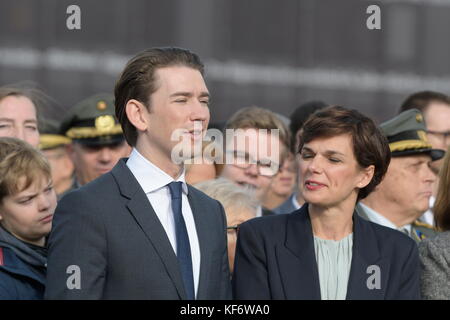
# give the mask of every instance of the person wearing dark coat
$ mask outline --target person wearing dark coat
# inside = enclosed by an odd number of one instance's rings
[[[209,94],[203,78],[203,65],[196,54],[182,48],[152,48],[141,52],[131,59],[120,76],[115,89],[115,101],[116,111],[127,142],[133,147],[130,157],[119,160],[112,170],[63,197],[59,202],[49,240],[48,279],[45,295],[45,299],[114,299],[157,300],[218,300],[231,298],[231,288],[227,250],[226,219],[222,205],[186,183],[183,160],[194,158],[198,153],[187,154],[177,159],[172,153],[178,142],[186,146],[201,141],[209,121]],[[170,137],[181,130],[183,134],[182,142],[175,141]]]
[[[43,299],[46,281],[46,267],[47,261],[46,238],[51,228],[53,213],[56,206],[56,194],[52,186],[50,166],[44,156],[27,143],[17,138],[0,138],[0,300],[28,300]]]
[[[235,299],[255,300],[276,299],[310,299],[333,300],[356,299],[420,299],[419,283],[420,269],[418,250],[413,240],[403,234],[360,218],[355,211],[356,201],[366,196],[380,183],[389,165],[390,153],[387,140],[372,121],[355,110],[349,110],[342,107],[330,107],[317,112],[304,124],[300,139],[300,189],[306,202],[300,209],[291,213],[253,219],[240,225],[238,236],[232,285]]]
[[[46,251],[44,248],[23,242],[12,235],[0,226],[0,300],[42,300],[45,288],[46,258]]]

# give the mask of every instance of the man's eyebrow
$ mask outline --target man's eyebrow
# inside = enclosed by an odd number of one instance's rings
[[[171,93],[170,97],[185,96],[189,97],[192,96],[192,93],[188,92],[176,92],[172,94]]]
[[[177,96],[192,97],[193,95],[193,93],[189,92],[185,92],[181,91],[180,92],[176,92],[170,95],[169,97],[177,97]],[[210,94],[207,92],[202,92],[199,97],[206,97],[210,98]]]
[[[14,122],[15,120],[16,119],[8,118],[0,118],[0,121]],[[35,119],[28,119],[23,122],[30,123],[37,123],[37,120]]]

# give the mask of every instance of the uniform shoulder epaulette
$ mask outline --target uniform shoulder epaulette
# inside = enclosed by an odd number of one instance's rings
[[[428,229],[431,229],[437,231],[437,229],[433,226],[427,223],[425,223],[417,220],[413,222],[414,227],[415,226],[424,227]]]

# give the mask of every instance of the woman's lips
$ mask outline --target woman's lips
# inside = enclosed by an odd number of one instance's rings
[[[324,187],[326,187],[326,185],[316,181],[308,180],[306,181],[305,182],[305,188],[306,188],[311,191],[319,190],[320,189]]]

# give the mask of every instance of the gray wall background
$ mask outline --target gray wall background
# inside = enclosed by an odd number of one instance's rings
[[[211,109],[212,121],[223,121],[240,108],[251,105],[258,105],[288,116],[301,103],[314,99],[358,109],[378,121],[383,121],[396,114],[403,99],[414,91],[430,89],[450,94],[450,0],[396,0],[376,1],[354,0],[71,0],[0,0],[0,85],[29,80],[36,83],[66,110],[89,95],[101,92],[112,92],[116,80],[127,60],[140,50],[154,46],[182,46],[197,52],[205,62],[207,83],[213,97]],[[66,26],[67,6],[75,4],[81,8],[81,30],[68,30]],[[381,7],[381,30],[368,30],[366,9],[371,3]],[[49,111],[56,118],[63,116],[64,111],[55,109]]]

